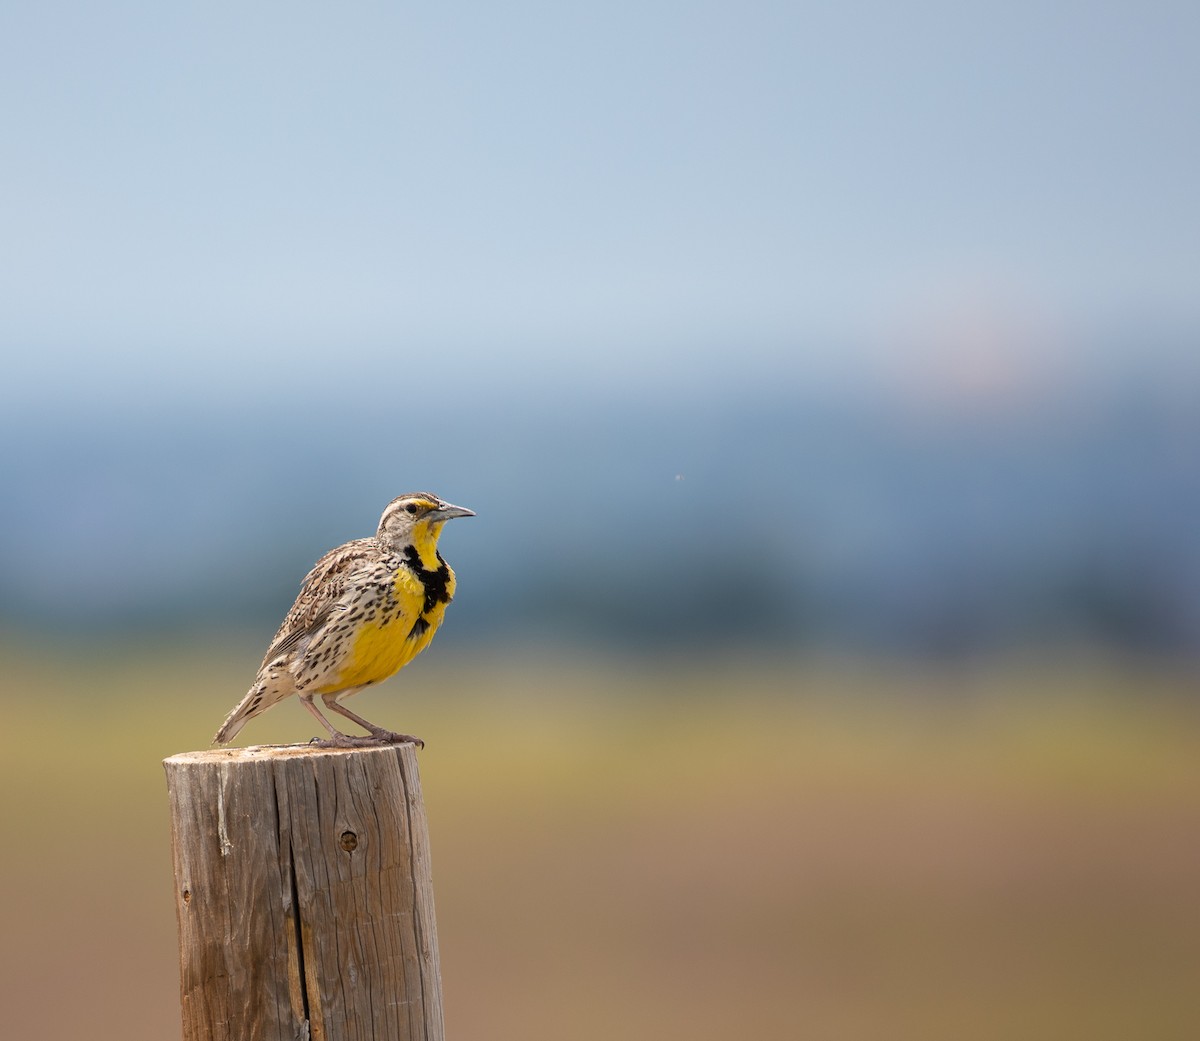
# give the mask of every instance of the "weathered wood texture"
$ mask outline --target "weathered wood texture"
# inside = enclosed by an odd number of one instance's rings
[[[329,751],[308,746],[262,747],[187,753],[164,760],[170,800],[181,966],[183,1041],[444,1041],[441,990],[427,829],[414,746]]]

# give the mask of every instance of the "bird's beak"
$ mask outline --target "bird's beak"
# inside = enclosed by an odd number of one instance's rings
[[[442,502],[437,509],[431,511],[427,518],[438,522],[460,517],[467,517],[476,515],[473,510],[451,504]]]

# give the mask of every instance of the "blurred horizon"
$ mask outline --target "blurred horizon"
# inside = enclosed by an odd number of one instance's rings
[[[1034,653],[1164,655],[1195,661],[1200,650],[1200,551],[1192,520],[1200,510],[1200,359],[1189,339],[1085,351],[1017,350],[1011,340],[979,338],[969,345],[924,340],[909,352],[910,368],[875,366],[843,381],[784,378],[751,386],[642,383],[619,394],[604,386],[578,387],[569,397],[547,396],[541,388],[410,401],[403,387],[367,402],[274,399],[253,408],[183,401],[110,411],[102,402],[67,414],[34,409],[1,417],[0,479],[9,491],[5,540],[0,545],[0,625],[18,631],[57,630],[116,639],[154,631],[201,635],[247,629],[267,640],[315,558],[336,544],[372,533],[383,505],[402,491],[428,488],[481,514],[447,527],[442,549],[460,575],[460,592],[439,645],[501,647],[507,642],[634,652],[715,648],[942,658]]]

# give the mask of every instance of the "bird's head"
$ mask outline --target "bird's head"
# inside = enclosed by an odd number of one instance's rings
[[[379,541],[389,546],[400,547],[410,544],[417,544],[419,549],[424,543],[436,544],[443,523],[450,519],[475,515],[473,511],[447,502],[430,493],[418,492],[400,496],[390,502],[383,512],[377,534]]]

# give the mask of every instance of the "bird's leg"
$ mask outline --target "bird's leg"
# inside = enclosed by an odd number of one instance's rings
[[[302,694],[298,696],[302,704],[321,724],[330,736],[328,740],[321,740],[313,739],[312,743],[321,747],[353,747],[371,739],[356,738],[338,731],[319,710],[313,702],[314,694]]]
[[[391,744],[412,743],[423,749],[424,741],[417,737],[388,730],[370,722],[339,703],[336,699],[350,692],[340,691],[322,695],[326,708],[353,721],[368,731],[371,737],[357,740],[362,743]],[[316,711],[315,705],[310,704],[311,708]],[[330,726],[331,736],[334,732]],[[328,721],[325,726],[329,727]]]

